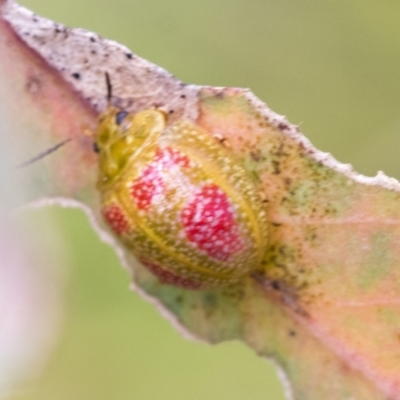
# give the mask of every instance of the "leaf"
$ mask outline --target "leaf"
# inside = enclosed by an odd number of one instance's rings
[[[364,177],[317,150],[283,117],[272,112],[249,91],[241,89],[202,87],[183,84],[164,70],[139,58],[122,46],[82,30],[70,29],[38,17],[9,0],[3,2],[0,23],[0,100],[12,139],[12,163],[17,164],[66,139],[73,139],[56,153],[25,169],[14,171],[15,182],[27,188],[21,203],[36,201],[82,206],[91,216],[101,236],[115,246],[125,265],[132,272],[135,288],[164,312],[185,332],[212,343],[233,339],[241,339],[261,355],[274,358],[291,384],[287,388],[295,399],[400,399],[399,326],[398,267],[400,258],[398,247],[400,199],[398,182],[381,174],[374,178]],[[164,109],[172,120],[190,118],[222,141],[260,181],[259,187],[267,201],[270,238],[267,268],[233,287],[212,290],[190,291],[162,284],[111,237],[99,216],[98,195],[95,188],[97,164],[91,141],[82,132],[95,129],[98,114],[106,105],[105,71],[111,74],[114,94],[113,103],[133,112],[152,107]]]

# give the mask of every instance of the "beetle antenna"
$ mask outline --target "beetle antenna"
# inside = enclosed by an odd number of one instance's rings
[[[57,144],[34,157],[14,167],[14,169],[20,169],[30,165],[40,160],[54,152],[72,140],[73,139],[69,138]]]
[[[108,72],[106,72],[105,75],[106,79],[107,95],[107,101],[109,107],[111,105],[112,93],[112,86],[110,76]]]

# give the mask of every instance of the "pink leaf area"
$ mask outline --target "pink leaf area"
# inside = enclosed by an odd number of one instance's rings
[[[25,169],[13,170],[13,183],[25,188],[21,204],[37,201],[80,205],[87,210],[101,237],[114,245],[123,263],[132,274],[134,287],[152,301],[183,330],[200,339],[213,343],[236,339],[241,340],[261,356],[274,359],[285,377],[288,395],[297,400],[389,400],[400,400],[400,184],[381,173],[373,178],[365,177],[318,150],[286,118],[275,113],[246,89],[186,85],[161,68],[137,56],[123,46],[81,29],[71,29],[39,17],[10,0],[0,0],[0,116],[6,127],[1,133],[2,140],[10,140],[11,161],[17,165],[66,140],[71,140],[54,153]],[[90,133],[96,129],[99,114],[107,108],[105,73],[112,77],[112,105],[130,113],[156,108],[164,112],[170,125],[179,120],[189,121],[203,130],[250,173],[268,216],[268,244],[263,261],[259,268],[235,284],[202,290],[200,282],[182,278],[145,259],[140,262],[118,241],[118,236],[128,234],[129,226],[124,210],[113,204],[100,211],[100,194],[96,186],[99,165]],[[209,181],[190,194],[179,214],[186,238],[208,256],[226,262],[247,243],[237,230],[234,210],[227,194]],[[130,182],[128,200],[142,212],[149,210],[164,189],[164,171],[178,166],[182,171],[190,165],[188,154],[197,155],[196,148],[184,143],[185,154],[173,148],[162,148]],[[211,169],[218,178],[226,160],[216,159]]]

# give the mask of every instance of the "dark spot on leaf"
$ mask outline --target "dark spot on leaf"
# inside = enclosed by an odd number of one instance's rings
[[[290,127],[287,123],[281,122],[278,124],[278,128],[281,130],[286,130],[290,128]]]
[[[205,306],[209,307],[214,308],[217,306],[217,298],[215,294],[213,293],[206,293],[203,298]]]
[[[132,59],[133,58],[133,54],[131,53],[126,53],[125,55],[127,59]]]
[[[174,112],[174,110],[173,109],[169,111],[169,114],[173,114]]]
[[[28,77],[26,84],[26,89],[28,93],[34,94],[39,93],[42,87],[42,83],[40,79],[35,76]]]
[[[100,153],[100,149],[97,143],[95,142],[93,142],[93,151],[96,153]]]
[[[279,175],[281,171],[280,170],[280,163],[278,161],[274,160],[273,159],[272,164],[274,169],[272,173],[276,175]]]
[[[288,186],[290,185],[292,181],[291,178],[285,178],[284,181],[285,185]]]
[[[290,155],[284,151],[284,143],[280,143],[279,147],[273,154],[279,157],[286,156]]]
[[[296,332],[294,330],[290,330],[289,333],[290,336],[292,337],[296,336]]]
[[[180,97],[180,98],[185,99],[186,97],[186,95],[182,94]]]
[[[218,137],[217,139],[220,144],[224,144],[227,139],[228,138],[222,137]]]
[[[271,287],[275,290],[280,291],[281,289],[281,287],[279,281],[274,280],[274,281],[271,282]]]
[[[90,41],[92,42],[96,42],[96,39],[94,37],[90,37]]]
[[[71,76],[78,80],[82,78],[81,77],[80,73],[75,72],[75,73],[70,74],[73,75]]]
[[[256,151],[251,151],[250,154],[251,158],[256,162],[257,162],[261,161],[266,159],[262,156],[262,153],[258,150]]]

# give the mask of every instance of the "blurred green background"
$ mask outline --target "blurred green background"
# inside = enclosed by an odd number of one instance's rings
[[[317,148],[330,152],[340,161],[353,164],[359,172],[374,176],[379,169],[400,179],[399,147],[400,138],[400,2],[376,0],[213,0],[192,1],[172,0],[22,0],[23,4],[40,14],[71,26],[83,27],[125,44],[139,55],[164,67],[185,82],[208,85],[249,87],[276,112],[287,115],[290,121],[297,124]],[[65,327],[60,342],[39,384],[17,400],[107,400],[112,399],[169,400],[228,399],[241,400],[283,400],[283,390],[272,364],[258,358],[242,344],[232,342],[212,347],[186,340],[150,305],[128,290],[128,278],[111,249],[100,243],[81,211],[53,209],[32,212],[30,217],[35,224],[49,214],[61,224],[64,243],[70,253]]]

